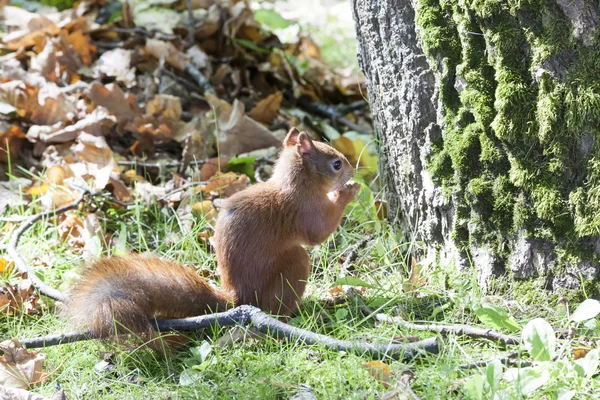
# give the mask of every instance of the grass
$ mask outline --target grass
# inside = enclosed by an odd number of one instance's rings
[[[59,384],[70,399],[170,399],[289,398],[307,390],[320,399],[376,399],[389,390],[383,382],[370,374],[364,363],[371,361],[367,356],[330,351],[318,346],[309,346],[296,342],[289,343],[268,339],[239,342],[229,346],[220,346],[217,342],[228,330],[222,327],[193,333],[191,344],[164,357],[150,351],[143,346],[119,348],[105,342],[89,341],[43,349],[50,378],[33,391],[51,397]],[[358,258],[354,275],[374,286],[365,292],[364,297],[369,306],[391,315],[400,315],[407,320],[480,325],[473,311],[475,306],[484,300],[505,308],[521,322],[541,315],[553,323],[562,321],[551,298],[539,291],[537,296],[508,292],[503,296],[482,298],[473,275],[433,264],[421,266],[421,275],[427,281],[423,287],[410,291],[408,283],[407,251],[410,246],[394,229],[379,223],[380,229]],[[432,334],[407,331],[394,324],[376,322],[371,318],[365,318],[352,303],[329,305],[325,300],[339,273],[341,262],[347,248],[364,236],[366,224],[357,223],[360,207],[350,207],[344,224],[327,242],[311,251],[313,270],[302,307],[289,323],[305,329],[342,339],[389,342],[395,338],[417,335],[422,338]],[[198,234],[208,229],[207,221],[173,209],[140,203],[128,210],[111,208],[109,204],[96,199],[103,231],[119,238],[106,254],[127,250],[150,251],[189,265],[215,270],[214,256],[198,238]],[[464,394],[463,382],[471,375],[482,371],[461,371],[459,365],[496,356],[506,351],[494,343],[448,337],[439,355],[429,355],[407,362],[384,359],[390,370],[388,379],[393,383],[407,370],[415,374],[410,386],[422,399],[461,398]],[[45,258],[50,266],[38,269],[47,283],[64,291],[71,286],[84,263],[80,254],[62,241],[55,225],[47,221],[35,225],[23,238],[19,250],[33,266]],[[51,301],[44,298],[39,311],[31,315],[1,316],[0,338],[27,338],[70,330]],[[34,201],[33,206],[19,210],[23,215],[37,212]],[[16,283],[15,276],[5,273],[4,280]],[[1,222],[0,231],[7,231],[12,228]],[[4,235],[1,243],[6,243],[9,235]]]

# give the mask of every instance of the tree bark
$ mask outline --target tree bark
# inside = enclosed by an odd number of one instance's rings
[[[480,286],[485,290],[491,288],[495,276],[508,276],[517,280],[535,278],[545,289],[578,289],[584,283],[588,292],[597,290],[598,262],[600,258],[600,135],[600,52],[598,3],[586,0],[525,0],[518,2],[467,2],[456,0],[352,0],[357,32],[359,63],[367,79],[368,95],[380,144],[380,164],[390,209],[390,217],[409,238],[421,243],[420,250],[444,266],[452,263],[462,270],[474,265]]]

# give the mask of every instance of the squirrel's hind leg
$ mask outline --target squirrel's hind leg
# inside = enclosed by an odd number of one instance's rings
[[[310,272],[310,260],[307,251],[300,246],[296,246],[289,249],[284,252],[279,254],[273,264],[276,266],[266,287],[261,299],[259,299],[261,309],[276,315],[290,315],[297,309],[302,298]]]

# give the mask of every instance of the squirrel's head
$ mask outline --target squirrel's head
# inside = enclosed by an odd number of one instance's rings
[[[354,174],[354,169],[342,153],[327,144],[319,142],[313,142],[306,132],[299,132],[296,128],[292,128],[288,133],[283,142],[283,152],[280,158],[285,158],[297,165],[302,167],[303,175],[314,183],[331,191],[339,188],[345,184]]]

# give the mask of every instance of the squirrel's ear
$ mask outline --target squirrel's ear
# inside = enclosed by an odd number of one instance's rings
[[[298,143],[298,137],[301,133],[294,127],[292,127],[286,136],[283,142],[283,146],[285,147],[294,146]]]
[[[297,139],[297,143],[298,151],[301,155],[310,153],[314,148],[314,145],[311,139],[306,132],[302,132],[298,135]]]

